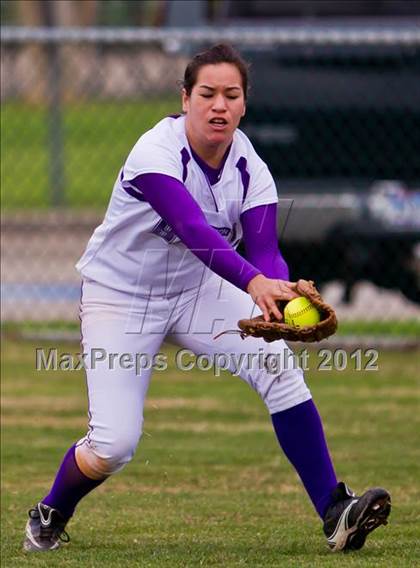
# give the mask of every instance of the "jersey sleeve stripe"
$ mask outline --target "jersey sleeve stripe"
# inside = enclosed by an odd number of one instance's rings
[[[243,193],[242,202],[243,204],[246,198],[249,186],[250,180],[250,176],[248,171],[247,170],[247,161],[245,157],[240,157],[240,158],[236,164],[236,166],[241,174],[241,178],[243,187]]]
[[[187,149],[184,146],[181,151],[181,156],[183,168],[183,172],[182,176],[183,182],[184,184],[186,180],[188,175],[188,170],[187,166],[189,162],[191,159],[191,157]]]
[[[141,202],[147,202],[147,199],[143,196],[137,191],[135,191],[132,187],[124,185],[122,186],[125,192],[136,199]]]

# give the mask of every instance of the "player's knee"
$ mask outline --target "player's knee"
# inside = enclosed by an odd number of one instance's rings
[[[119,471],[133,458],[140,436],[119,436],[105,443],[96,443],[90,440],[76,448],[76,458],[77,464],[82,472],[88,477],[92,479],[103,479]]]
[[[260,390],[260,395],[270,413],[271,414],[288,409],[311,398],[311,393],[305,382],[303,373],[304,372],[300,369],[282,371],[280,374],[271,376],[269,381],[267,379],[263,382],[264,388]]]
[[[115,468],[114,472],[123,468],[134,456],[141,434],[134,436],[128,434],[115,437],[106,447],[106,460]]]

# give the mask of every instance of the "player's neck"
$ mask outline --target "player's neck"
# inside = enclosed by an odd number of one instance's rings
[[[188,140],[191,148],[206,164],[215,169],[219,168],[222,164],[228,148],[230,147],[231,141],[215,146],[206,146],[201,144],[187,135]]]
[[[192,148],[197,155],[208,165],[212,168],[216,169],[220,168],[223,162],[226,152],[230,145],[225,146],[225,145],[221,148],[217,148],[216,150],[212,149],[206,151],[206,149],[196,148],[196,146],[191,145]]]

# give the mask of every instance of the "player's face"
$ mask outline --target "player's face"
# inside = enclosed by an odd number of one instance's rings
[[[202,144],[212,146],[229,145],[232,139],[234,131],[238,127],[240,120],[245,113],[245,100],[240,72],[235,65],[229,63],[207,64],[199,69],[197,80],[189,96],[183,90],[183,110],[186,114],[186,120],[187,132],[192,133],[194,138]]]

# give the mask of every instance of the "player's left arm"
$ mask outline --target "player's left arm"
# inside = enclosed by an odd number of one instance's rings
[[[265,277],[289,281],[289,269],[287,264],[280,252],[278,245],[277,230],[277,203],[271,203],[269,204],[256,206],[246,210],[241,216],[241,222],[243,230],[243,238],[246,257],[249,262],[261,271]]]

